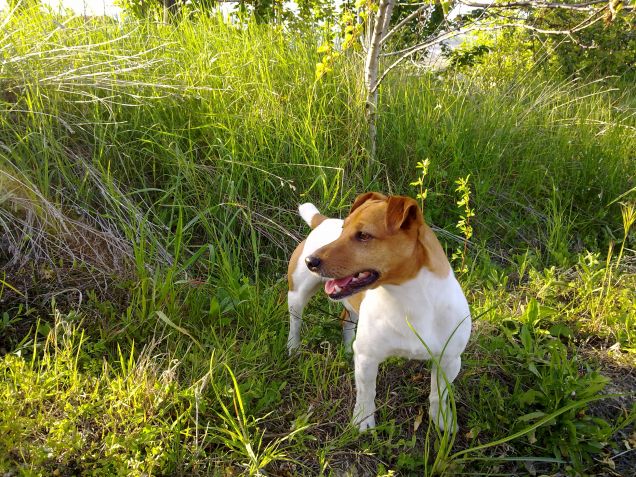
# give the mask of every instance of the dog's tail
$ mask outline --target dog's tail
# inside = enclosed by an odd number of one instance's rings
[[[298,208],[299,212],[304,221],[313,229],[314,229],[324,221],[328,218],[321,214],[317,208],[311,203],[303,203]]]

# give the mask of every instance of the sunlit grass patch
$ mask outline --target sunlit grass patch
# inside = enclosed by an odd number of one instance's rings
[[[189,389],[180,388],[177,381],[176,364],[154,354],[152,344],[140,354],[120,351],[120,361],[99,360],[99,352],[78,328],[77,315],[57,315],[54,327],[44,337],[36,333],[32,358],[7,353],[2,359],[0,394],[4,405],[0,414],[0,445],[5,471],[13,469],[28,474],[53,473],[65,475],[76,471],[94,473],[98,475],[117,474],[142,475],[168,471],[175,468],[180,460],[180,446],[195,446],[191,421],[193,394]],[[157,365],[161,360],[166,366]]]

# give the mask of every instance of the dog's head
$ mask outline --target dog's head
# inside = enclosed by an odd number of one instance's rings
[[[422,213],[416,201],[412,198],[400,196],[386,196],[372,191],[358,196],[351,208],[349,215],[344,221],[342,234],[337,240],[319,249],[305,260],[309,270],[329,279],[325,285],[325,291],[331,299],[341,299],[358,292],[385,284],[397,285],[415,277],[422,267],[427,267],[438,276],[447,276],[450,270],[450,266],[442,248],[434,234],[424,222]]]

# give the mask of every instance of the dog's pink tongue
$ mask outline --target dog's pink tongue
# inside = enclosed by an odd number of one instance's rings
[[[353,276],[349,276],[344,278],[338,279],[332,279],[327,281],[324,286],[325,292],[329,295],[335,292],[336,286],[343,288],[349,284],[353,278]]]

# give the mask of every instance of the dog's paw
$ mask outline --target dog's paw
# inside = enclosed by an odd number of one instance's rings
[[[371,429],[375,427],[375,421],[374,416],[371,416],[361,421],[358,425],[359,431],[362,432]]]
[[[453,414],[449,407],[443,412],[440,411],[438,407],[433,404],[431,407],[430,418],[433,422],[439,428],[441,432],[448,430],[452,434],[457,433],[459,428],[456,422],[453,422]]]
[[[367,430],[375,427],[375,420],[374,413],[366,416],[362,415],[364,413],[359,410],[355,409],[354,412],[354,416],[353,423],[358,426],[360,432],[363,432]]]
[[[300,349],[300,346],[288,346],[288,356],[292,357],[298,354]]]
[[[452,422],[446,423],[441,419],[438,421],[434,421],[437,425],[442,433],[446,431],[448,428],[448,430],[451,434],[455,434],[459,431],[459,426],[455,423],[454,425]]]
[[[291,356],[295,354],[296,354],[300,347],[300,339],[297,339],[291,336],[288,340],[287,345],[288,355]]]

